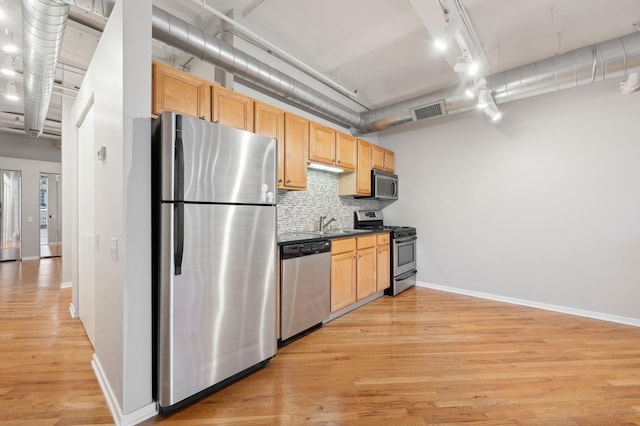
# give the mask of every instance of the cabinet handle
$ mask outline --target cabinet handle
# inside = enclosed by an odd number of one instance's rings
[[[337,160],[337,163],[340,164],[341,162],[341,160]]]
[[[286,182],[287,184],[291,183],[291,180],[289,179],[288,178]]]
[[[278,183],[283,183],[283,179],[281,177],[279,180],[278,178]]]

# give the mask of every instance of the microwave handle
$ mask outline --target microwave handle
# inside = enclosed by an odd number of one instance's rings
[[[397,196],[397,184],[396,182],[392,182],[392,194],[393,196]]]

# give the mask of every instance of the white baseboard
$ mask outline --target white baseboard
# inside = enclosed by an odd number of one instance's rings
[[[640,319],[615,315],[585,310],[563,306],[543,303],[521,299],[502,296],[489,293],[480,292],[452,287],[439,285],[430,283],[417,282],[416,286],[465,295],[507,303],[519,305],[578,316],[633,326],[640,327]]]
[[[92,360],[92,366],[108,405],[110,411],[116,425],[119,426],[124,426],[135,425],[158,414],[157,403],[153,402],[133,412],[123,416],[121,408],[109,383],[99,361],[96,354],[94,352]]]
[[[72,286],[72,282],[62,282],[60,286],[61,289],[67,288],[71,288]]]
[[[73,304],[74,303],[70,303],[69,309],[71,318],[76,318],[78,317],[78,313],[77,313]]]
[[[21,258],[22,261],[38,260],[41,258],[38,256],[26,256]]]

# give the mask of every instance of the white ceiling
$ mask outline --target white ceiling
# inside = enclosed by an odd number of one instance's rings
[[[209,5],[225,13],[235,8],[236,18],[261,36],[350,89],[358,91],[358,101],[373,109],[457,84],[459,80],[449,64],[459,54],[459,50],[445,57],[434,50],[431,34],[436,35],[444,30],[445,22],[439,0],[334,0],[312,1],[288,0],[208,0]],[[591,44],[637,31],[640,20],[640,0],[459,0],[468,13],[492,73],[498,72]],[[56,78],[66,86],[78,86],[81,82],[72,67],[86,69],[99,38],[99,32],[73,21],[67,27],[60,61],[69,65],[63,76],[61,70]],[[154,4],[206,30],[215,19],[195,0],[154,0]],[[14,35],[14,39],[21,43],[21,0],[0,0],[0,7],[8,10],[8,17],[0,24]],[[74,7],[74,20],[87,21],[90,27],[100,28],[105,22]],[[60,95],[53,95],[49,117],[59,120]],[[0,111],[21,111],[21,106],[9,102],[2,96],[0,100]],[[7,79],[0,75],[0,92],[4,92]],[[20,92],[22,82],[17,78],[16,83]],[[174,58],[177,63],[188,58]],[[156,49],[157,55],[162,55],[162,50]],[[16,64],[22,69],[19,57]]]

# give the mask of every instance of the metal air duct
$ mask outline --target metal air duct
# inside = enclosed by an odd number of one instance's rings
[[[560,55],[485,77],[487,82],[487,87],[498,104],[584,85],[613,78],[620,78],[631,72],[640,71],[640,32],[635,32],[625,36],[564,53]],[[453,87],[441,91],[415,98],[389,106],[363,113],[361,122],[350,130],[355,134],[365,134],[416,121],[416,114],[412,112],[426,105],[444,102],[447,115],[463,112],[475,108],[476,101],[465,96],[463,88]]]
[[[344,106],[325,95],[266,64],[229,45],[213,36],[205,34],[197,28],[155,6],[153,6],[152,35],[154,39],[193,55],[197,58],[220,67],[253,84],[310,109],[325,115],[341,123],[352,126],[358,125],[360,118],[360,114]]]
[[[28,135],[36,137],[42,133],[51,97],[57,63],[62,43],[69,8],[67,4],[49,0],[23,0],[22,16],[23,34],[23,72],[24,80],[23,84],[24,98],[25,130]]]
[[[97,2],[93,0],[23,0],[22,16],[23,34],[23,81],[24,101],[25,131],[29,136],[37,137],[42,134],[46,117],[50,102],[57,64],[61,48],[69,10],[69,4],[73,4],[106,17],[113,8],[116,0],[104,0]]]

